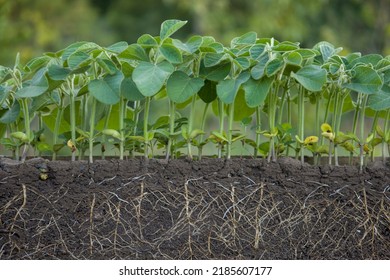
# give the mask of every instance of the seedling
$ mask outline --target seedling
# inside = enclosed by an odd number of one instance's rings
[[[256,32],[249,32],[232,39],[229,46],[225,46],[210,36],[195,35],[184,41],[172,37],[187,22],[179,20],[169,20],[162,22],[158,36],[144,34],[134,43],[119,42],[105,48],[92,42],[77,42],[57,52],[44,54],[21,66],[18,55],[13,68],[0,66],[0,146],[9,150],[15,158],[24,161],[28,154],[51,154],[54,160],[60,153],[71,155],[72,160],[81,159],[88,153],[90,163],[98,153],[103,158],[108,154],[117,154],[121,161],[127,152],[133,157],[142,154],[146,160],[161,152],[168,158],[183,156],[194,159],[194,146],[198,149],[198,160],[202,158],[206,145],[215,144],[217,157],[229,159],[234,155],[233,144],[238,141],[253,148],[253,156],[266,156],[268,161],[276,161],[280,155],[290,156],[292,149],[303,163],[305,151],[309,151],[317,158],[326,151],[330,164],[338,165],[339,151],[347,150],[351,159],[359,154],[361,172],[368,154],[373,158],[376,146],[381,145],[382,160],[386,160],[390,143],[390,58],[376,54],[362,55],[358,53],[341,55],[341,49],[327,42],[320,42],[311,49],[301,47],[298,42],[279,41],[273,38],[258,38]],[[344,112],[354,111],[351,132],[343,133],[340,129],[344,123]],[[367,119],[373,117],[371,132],[366,132]],[[205,120],[216,118],[219,127],[214,127]],[[306,132],[313,128],[312,136],[305,138]],[[160,121],[150,123],[151,114]],[[167,108],[161,111],[151,112],[152,108]],[[245,119],[244,132],[237,132],[241,127]],[[314,111],[313,116],[308,115],[308,110]]]

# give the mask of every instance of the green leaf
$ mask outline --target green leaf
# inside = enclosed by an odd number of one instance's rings
[[[240,88],[236,96],[234,103],[234,118],[233,116],[234,121],[241,121],[250,117],[256,110],[255,108],[249,108],[247,104],[245,98],[245,94],[244,89]]]
[[[291,77],[295,78],[303,87],[310,91],[317,92],[315,91],[320,91],[325,82],[326,82],[327,74],[326,70],[321,68],[320,66],[314,65],[307,65],[295,73],[291,71]]]
[[[159,49],[161,53],[166,59],[167,60],[173,64],[179,64],[183,62],[182,55],[179,49],[172,45],[168,44],[163,44]]]
[[[205,133],[205,132],[199,129],[195,129],[189,134],[188,138],[190,139],[193,139],[199,136],[200,135],[206,134]]]
[[[376,66],[378,62],[382,60],[383,58],[381,55],[377,54],[369,54],[357,58],[351,61],[348,65],[348,66],[351,70],[355,65],[362,64],[371,64],[372,66]]]
[[[10,109],[8,110],[1,116],[0,121],[1,123],[8,124],[15,122],[19,116],[20,112],[20,106],[19,102],[14,102],[14,103]]]
[[[97,58],[97,60],[96,60],[100,67],[106,71],[104,72],[110,73],[108,74],[113,75],[118,71],[115,65],[111,60],[105,59]]]
[[[304,59],[308,59],[313,58],[319,53],[311,49],[298,49],[293,52],[295,53],[299,53],[302,57]]]
[[[368,102],[368,106],[372,109],[376,111],[380,111],[389,109],[390,107],[390,86],[388,85],[383,85],[382,89],[380,90],[376,93],[369,96]]]
[[[274,59],[267,62],[267,63],[265,66],[265,72],[268,77],[270,77],[278,73],[278,71],[282,69],[284,65],[284,60],[281,58],[283,57],[278,57]]]
[[[120,41],[120,42],[115,43],[112,45],[104,49],[110,52],[118,54],[122,52],[128,47],[128,43],[124,41]]]
[[[167,81],[167,95],[172,101],[176,103],[180,103],[184,102],[199,91],[203,87],[204,83],[203,79],[199,78],[191,78],[185,73],[181,71],[174,71]]]
[[[113,137],[119,139],[117,140],[121,140],[121,135],[117,130],[113,129],[104,129],[103,131],[102,129],[102,133],[105,135]]]
[[[274,51],[284,52],[296,50],[299,48],[299,43],[290,42],[288,41],[284,41],[286,42],[282,42],[274,46],[272,49]]]
[[[210,103],[214,101],[217,97],[216,87],[217,83],[213,81],[207,80],[205,80],[205,82],[202,88],[199,90],[198,94],[202,101],[206,103]]]
[[[259,106],[261,106],[264,102],[267,96],[273,81],[273,78],[267,77],[263,77],[263,78],[259,80],[249,79],[243,86],[245,93],[245,99],[248,106],[252,108]]]
[[[182,27],[188,22],[186,21],[184,21],[172,19],[171,20],[167,20],[162,23],[161,26],[160,33],[160,37],[162,41],[169,37]]]
[[[76,42],[72,44],[67,47],[62,51],[59,52],[63,52],[62,53],[61,57],[63,61],[66,61],[69,57],[72,54],[81,46],[88,42],[82,41],[80,42]]]
[[[138,44],[145,47],[154,47],[158,46],[158,44],[155,38],[149,34],[144,34],[138,38],[137,43]]]
[[[247,33],[246,33],[239,37],[235,38],[231,41],[231,47],[233,48],[240,45],[251,45],[256,43],[257,35],[257,33],[252,31]]]
[[[231,68],[231,64],[232,63],[228,62],[226,63],[222,63],[212,67],[205,67],[203,63],[201,63],[199,74],[202,78],[217,82],[222,80],[225,79],[230,72]]]
[[[51,132],[54,132],[55,124],[56,126],[56,121],[58,113],[58,107],[56,107],[50,112],[52,113],[43,116],[42,118],[45,125],[49,128]],[[71,130],[69,123],[66,121],[61,121],[58,133],[61,134],[63,133]]]
[[[196,35],[194,36],[193,36],[185,43],[177,39],[173,39],[172,42],[175,47],[185,52],[192,54],[196,52],[200,47],[202,45],[203,39],[201,36],[197,35]]]
[[[250,56],[252,59],[257,60],[259,59],[264,52],[265,50],[265,44],[254,44],[249,50]]]
[[[120,97],[120,89],[123,78],[123,74],[119,71],[114,75],[106,75],[103,79],[99,80],[94,80],[89,83],[88,87],[91,94],[93,96],[99,101],[104,104],[111,105],[115,104],[119,101]]]
[[[220,64],[220,62],[226,59],[227,59],[227,55],[224,53],[206,53],[204,57],[204,66],[207,67],[212,67],[216,65]]]
[[[203,37],[198,35],[193,35],[195,36],[190,37],[185,44],[188,48],[190,53],[194,53],[195,52],[199,49],[203,42]]]
[[[47,70],[43,68],[37,72],[32,79],[30,84],[22,88],[18,91],[16,92],[16,96],[20,98],[36,97],[46,92],[49,86],[48,81],[45,74],[46,74],[45,70]]]
[[[228,142],[228,140],[224,135],[217,131],[212,131],[211,135],[215,136],[216,138],[225,142]]]
[[[120,58],[133,60],[144,61],[149,61],[149,58],[142,46],[138,44],[131,44],[122,52],[117,56]]]
[[[132,78],[130,77],[123,79],[121,85],[121,94],[126,100],[133,101],[137,101],[142,100],[145,98],[144,97],[137,87]]]
[[[217,94],[221,101],[225,103],[226,104],[230,104],[234,102],[236,96],[241,85],[249,79],[250,75],[248,72],[242,72],[237,79],[229,79],[221,81],[219,83],[217,86]]]
[[[53,64],[48,67],[48,76],[53,80],[62,81],[66,79],[71,72],[71,70],[55,64]]]
[[[10,134],[11,137],[19,140],[26,143],[29,141],[29,137],[24,133],[19,131],[18,132],[14,132]]]
[[[297,65],[301,66],[303,61],[303,58],[301,54],[295,51],[294,52],[290,52],[285,58],[286,63],[288,64]]]
[[[77,51],[69,56],[68,60],[67,58],[68,66],[73,70],[87,65],[90,63],[91,59],[90,55],[86,53],[81,51]]]
[[[254,66],[252,67],[251,72],[251,76],[256,80],[257,80],[264,76],[265,72],[265,68],[268,61],[268,56],[266,53],[259,58],[259,62]]]
[[[248,58],[246,57],[239,57],[233,60],[233,62],[238,66],[240,70],[245,70],[249,68],[250,66],[250,62]]]
[[[331,43],[324,41],[317,43],[313,48],[314,50],[318,50],[320,52],[321,56],[323,62],[327,62],[330,57],[338,53],[342,50],[342,48],[338,48],[336,49]]]
[[[152,96],[159,92],[163,86],[170,74],[174,71],[174,67],[168,62],[165,61],[158,64],[154,64],[147,62],[141,62],[135,69],[133,73],[133,79],[137,87],[144,96]]]
[[[32,59],[28,62],[24,68],[24,70],[28,71],[29,72],[34,72],[39,69],[47,65],[50,60],[51,60],[50,57],[46,56],[41,56]]]
[[[343,84],[343,87],[365,94],[373,94],[378,92],[382,86],[382,79],[376,71],[370,67],[362,65],[354,67],[354,74],[350,82]]]

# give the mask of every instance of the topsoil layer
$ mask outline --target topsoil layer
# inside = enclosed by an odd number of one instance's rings
[[[390,167],[380,162],[371,163],[361,175],[356,166],[343,166],[339,167],[303,165],[291,158],[282,158],[276,163],[267,163],[263,160],[235,159],[229,161],[214,159],[190,162],[186,160],[152,160],[145,162],[140,159],[122,161],[114,160],[87,162],[49,161],[39,158],[29,160],[23,164],[4,158],[0,162],[0,259],[390,259]]]

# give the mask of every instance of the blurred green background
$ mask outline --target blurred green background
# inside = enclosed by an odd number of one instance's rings
[[[17,52],[21,52],[22,62],[48,51],[57,51],[76,41],[93,41],[104,46],[123,40],[132,43],[141,35],[145,33],[157,35],[161,24],[165,19],[175,18],[189,21],[181,33],[175,35],[184,39],[191,34],[210,35],[225,44],[229,43],[231,39],[249,31],[256,31],[259,37],[274,37],[279,40],[299,41],[303,47],[311,47],[319,41],[326,40],[337,46],[342,46],[346,52],[357,51],[364,53],[390,54],[390,0],[222,0],[95,0],[0,0],[0,65],[11,66]]]

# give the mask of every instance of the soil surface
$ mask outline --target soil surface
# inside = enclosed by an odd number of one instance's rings
[[[95,161],[92,165],[87,162],[51,161],[40,158],[31,159],[22,164],[3,157],[0,161],[0,259],[390,259],[390,166],[381,162],[369,163],[361,175],[357,166],[315,166],[301,163],[290,158],[280,158],[277,163],[269,163],[260,159],[233,159],[229,161],[213,159],[192,162],[182,159],[166,161],[157,159],[146,162],[141,159]]]

